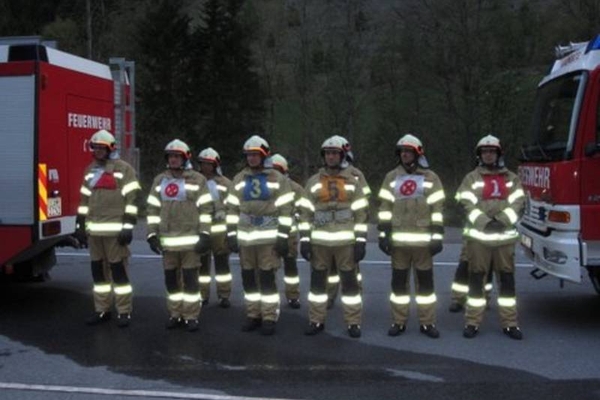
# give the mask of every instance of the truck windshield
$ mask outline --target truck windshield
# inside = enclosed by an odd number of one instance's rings
[[[546,83],[538,89],[533,121],[532,131],[533,137],[529,144],[522,146],[522,156],[524,161],[559,161],[571,158],[572,149],[579,110],[579,104],[583,95],[587,73],[580,72],[564,76]]]

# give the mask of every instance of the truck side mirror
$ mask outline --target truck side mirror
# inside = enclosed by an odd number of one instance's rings
[[[587,157],[590,157],[600,151],[600,146],[598,143],[592,142],[590,142],[585,145],[584,152]]]

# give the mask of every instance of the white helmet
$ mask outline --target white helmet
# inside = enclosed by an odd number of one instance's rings
[[[271,161],[274,167],[278,167],[282,170],[284,174],[288,172],[288,163],[286,159],[280,154],[273,154],[275,155],[271,156]]]
[[[174,139],[166,145],[164,150],[166,155],[176,153],[174,154],[179,154],[183,157],[184,161],[190,160],[191,156],[191,152],[189,146],[184,142],[178,139]]]
[[[341,155],[340,160],[340,168],[345,168],[348,166],[348,162],[346,158],[347,153],[346,152],[346,148],[345,144],[347,141],[343,138],[337,135],[329,138],[324,141],[321,147],[321,156],[324,157],[325,155],[325,151],[330,150],[334,150],[339,151]]]
[[[198,154],[197,161],[200,162],[206,162],[215,164],[216,167],[220,166],[221,161],[219,153],[214,149],[211,147],[207,147],[209,148],[204,149]]]
[[[406,147],[410,148],[415,151],[418,156],[424,155],[424,151],[422,143],[417,137],[411,134],[406,134],[398,140],[396,145],[397,151],[400,151],[402,147]]]
[[[340,139],[342,141],[344,150],[346,155],[346,160],[351,163],[355,162],[354,161],[354,156],[352,152],[350,142],[344,137],[339,135],[335,135],[332,137]]]
[[[264,139],[258,135],[254,135],[245,142],[243,146],[243,150],[244,154],[252,152],[258,152],[264,157],[268,157],[270,153],[270,148],[268,142]]]
[[[487,135],[480,139],[476,147],[476,152],[479,156],[481,149],[481,148],[486,147],[496,148],[498,152],[498,155],[501,155],[502,151],[502,146],[501,148],[500,140],[496,137],[492,135]]]
[[[95,145],[103,145],[107,147],[110,153],[111,152],[116,149],[116,142],[115,138],[111,133],[106,130],[99,130],[92,135],[89,143],[91,147]]]

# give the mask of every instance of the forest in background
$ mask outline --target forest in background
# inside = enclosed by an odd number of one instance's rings
[[[209,145],[221,152],[225,174],[231,177],[243,164],[241,146],[251,134],[261,134],[270,142],[272,150],[287,156],[293,177],[302,183],[320,165],[319,148],[324,139],[337,133],[350,139],[358,166],[376,192],[384,176],[396,164],[395,142],[408,131],[422,139],[431,168],[439,174],[450,199],[462,178],[475,164],[474,145],[481,136],[492,133],[502,139],[509,168],[516,169],[520,146],[528,139],[536,85],[552,64],[555,45],[588,40],[600,33],[600,0],[145,0],[0,0],[0,36],[39,36],[57,41],[60,49],[105,63],[111,57],[123,57],[136,62],[137,137],[141,156],[141,179],[146,185],[162,167],[164,145],[174,137],[187,141],[195,155]],[[456,219],[449,199],[449,223]]]

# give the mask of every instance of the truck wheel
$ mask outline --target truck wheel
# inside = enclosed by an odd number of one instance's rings
[[[600,267],[587,267],[590,279],[597,293],[600,295]]]

